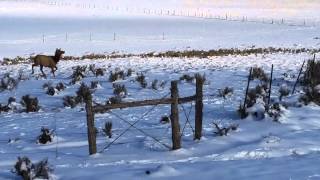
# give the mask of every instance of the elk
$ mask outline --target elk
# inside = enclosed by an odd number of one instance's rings
[[[54,72],[58,69],[56,65],[60,60],[65,52],[60,49],[56,49],[55,54],[54,56],[40,55],[35,56],[33,60],[35,62],[32,65],[32,75],[34,72],[34,66],[40,66],[40,69],[44,77],[46,78],[46,74],[43,71],[43,67],[47,67],[51,68],[51,71],[54,77],[56,77],[55,76]]]

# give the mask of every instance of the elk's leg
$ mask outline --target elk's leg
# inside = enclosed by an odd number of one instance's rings
[[[46,75],[43,71],[43,65],[40,65],[40,69],[44,77],[46,78]]]
[[[34,64],[32,64],[32,74],[34,74],[34,66],[37,66]]]
[[[51,71],[52,71],[54,77],[55,77],[55,73],[53,72],[55,72],[54,67],[51,67]]]

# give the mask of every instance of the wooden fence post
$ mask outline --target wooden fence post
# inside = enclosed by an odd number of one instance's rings
[[[179,120],[178,100],[179,96],[178,92],[177,81],[172,81],[171,84],[171,97],[172,101],[171,106],[171,117],[172,135],[172,150],[180,149],[181,147],[180,127]]]
[[[202,136],[202,129],[203,111],[203,91],[204,77],[200,76],[202,75],[197,75],[196,78],[196,92],[195,109],[195,132],[194,139],[200,140]]]
[[[90,93],[85,99],[86,107],[85,105],[86,110],[87,120],[87,129],[89,149],[89,155],[96,154],[97,150],[96,143],[96,132],[94,124],[94,114],[92,104],[92,97]]]

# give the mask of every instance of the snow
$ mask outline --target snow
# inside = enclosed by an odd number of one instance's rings
[[[276,68],[274,76],[279,82],[283,73],[297,74],[304,59],[311,57],[308,53],[294,54],[277,54],[214,57],[202,59],[194,58],[129,58],[70,61],[61,61],[58,66],[57,77],[48,76],[49,79],[35,79],[40,72],[37,68],[35,75],[30,75],[31,69],[29,64],[1,66],[1,73],[10,72],[15,76],[20,69],[30,79],[21,82],[16,90],[1,92],[0,102],[6,102],[8,97],[15,96],[18,102],[21,96],[27,93],[38,97],[41,107],[41,111],[37,113],[18,113],[10,112],[1,114],[1,137],[0,154],[1,162],[0,178],[5,179],[11,179],[14,175],[9,172],[18,156],[28,155],[34,162],[49,156],[49,163],[55,167],[54,175],[59,179],[85,179],[89,178],[104,179],[106,174],[111,178],[127,179],[156,178],[166,179],[178,177],[186,179],[220,177],[227,179],[242,178],[249,179],[278,177],[283,178],[315,178],[319,169],[315,162],[319,159],[320,141],[317,135],[320,125],[318,121],[320,108],[316,106],[305,106],[301,108],[290,107],[281,118],[281,123],[275,122],[268,118],[258,121],[252,119],[240,120],[236,112],[240,99],[244,98],[244,93],[249,67],[254,66],[260,66],[267,71],[273,63]],[[88,156],[88,147],[86,131],[85,113],[83,108],[78,107],[74,109],[64,108],[61,100],[63,96],[74,94],[80,84],[68,85],[67,89],[53,96],[48,96],[42,86],[46,82],[50,81],[54,84],[60,82],[69,83],[73,66],[95,64],[99,67],[109,67],[108,72],[118,68],[125,70],[131,68],[136,72],[145,72],[149,86],[153,79],[168,80],[178,79],[183,73],[205,73],[209,82],[205,85],[204,116],[204,138],[200,141],[193,141],[192,130],[187,126],[182,137],[182,149],[175,151],[171,151],[151,138],[133,129],[128,132],[107,149],[94,156]],[[150,135],[159,139],[161,143],[171,145],[170,124],[160,124],[161,115],[166,114],[170,111],[169,106],[161,106],[153,111],[136,125]],[[137,83],[131,82],[134,76],[118,83],[126,84],[129,94],[125,100],[137,100],[163,97],[170,89],[168,83],[163,90],[141,89]],[[129,126],[110,113],[96,115],[96,126],[100,131],[106,121],[113,121],[113,138],[109,139],[99,133],[97,142],[99,151]],[[88,83],[93,80],[100,80],[101,87],[94,92],[94,101],[101,102],[112,95],[111,83],[107,82],[108,74],[103,77],[96,78],[89,73],[84,81]],[[239,124],[239,129],[223,137],[215,137],[211,124],[213,120],[229,123]],[[138,120],[140,116],[151,107],[117,110],[112,111],[130,122]],[[42,126],[56,129],[56,135],[52,143],[44,145],[36,144],[36,138],[39,134]],[[192,95],[195,91],[194,84],[183,82],[179,84],[181,96]],[[218,96],[218,90],[226,86],[234,88],[234,94],[225,100]],[[272,95],[273,99],[278,99],[278,91],[279,87],[275,82]],[[17,142],[7,144],[8,138],[20,138]],[[181,109],[180,115],[182,127],[186,120]],[[289,87],[293,86],[295,78],[287,79]],[[186,104],[184,108],[189,109],[190,105]],[[50,73],[46,68],[45,73]],[[190,117],[194,116],[193,110]],[[191,125],[194,123],[191,117]]]
[[[48,79],[41,78],[38,66],[32,76],[30,64],[0,65],[0,77],[7,73],[16,78],[21,71],[26,79],[21,81],[16,90],[0,92],[0,104],[6,104],[9,97],[15,97],[17,101],[10,104],[16,110],[0,113],[0,179],[15,179],[17,175],[10,173],[18,156],[28,156],[34,163],[48,157],[48,161],[54,168],[52,179],[195,179],[319,179],[320,142],[319,129],[320,107],[314,104],[298,107],[297,102],[303,88],[298,86],[296,90],[297,94],[286,97],[283,101],[289,105],[288,109],[282,109],[282,117],[276,122],[266,115],[263,120],[251,117],[241,120],[237,113],[237,109],[243,100],[250,67],[262,67],[269,76],[272,63],[274,67],[274,79],[270,102],[278,102],[280,88],[292,89],[303,61],[312,58],[312,53],[274,53],[268,54],[234,55],[203,58],[144,58],[136,57],[108,59],[63,61],[59,62],[55,78],[50,74],[50,70],[45,68]],[[262,47],[319,48],[319,25],[293,26],[277,24],[266,24],[255,22],[223,21],[219,20],[184,17],[147,16],[140,12],[127,12],[123,7],[137,5],[153,8],[190,9],[205,8],[201,5],[195,5],[193,0],[186,3],[179,1],[171,1],[166,5],[161,1],[121,1],[110,1],[109,8],[119,6],[119,11],[107,11],[97,8],[76,8],[76,3],[89,5],[88,1],[60,1],[61,5],[48,5],[48,1],[0,1],[0,58],[6,57],[27,56],[40,53],[50,54],[58,47],[66,51],[66,55],[80,55],[92,53],[130,53],[159,52],[167,50],[176,50],[232,48]],[[86,117],[83,103],[73,109],[63,107],[62,97],[75,94],[81,83],[69,84],[74,66],[91,64],[107,69],[103,77],[96,77],[88,71],[82,82],[99,81],[99,87],[94,91],[93,100],[102,103],[113,96],[112,84],[108,80],[109,73],[117,69],[126,71],[130,68],[134,70],[133,76],[115,82],[125,85],[128,91],[125,101],[152,99],[164,97],[170,92],[170,80],[177,80],[184,74],[205,73],[207,81],[204,87],[204,104],[203,135],[202,140],[194,141],[192,128],[186,122],[186,117],[181,106],[179,110],[181,131],[186,123],[182,136],[182,149],[170,151],[166,146],[171,146],[171,125],[160,122],[162,116],[170,114],[170,105],[161,105],[143,117],[152,107],[144,107],[116,110],[95,116],[95,125],[99,132],[97,136],[98,153],[89,157],[88,152]],[[22,107],[19,102],[22,96],[27,94],[37,97],[41,107],[39,112],[29,113],[20,113]],[[232,4],[222,7],[220,3],[209,6],[221,14],[239,7],[244,8],[250,16],[258,16],[259,8],[253,8],[243,1],[245,4]],[[237,131],[232,131],[226,136],[216,136],[211,122],[239,125]],[[53,142],[44,145],[36,144],[42,126],[54,130]],[[68,87],[50,97],[42,86],[49,81],[54,85],[61,82]],[[193,95],[195,91],[195,83],[179,82],[179,93],[181,97]],[[106,121],[111,121],[113,125],[113,136],[109,139],[101,132]],[[144,89],[135,81],[136,73],[145,73],[148,87]],[[144,134],[132,127],[109,147],[105,147],[133,123],[139,121],[134,125],[146,133]],[[233,88],[234,92],[225,99],[219,96],[219,90],[226,87]],[[153,90],[150,86],[154,79],[167,82],[164,88]],[[258,102],[252,107],[251,112],[264,111],[263,102]],[[282,8],[284,13],[298,8],[298,4],[285,7],[281,2],[278,8]],[[318,3],[312,9],[310,5],[300,13],[314,14]],[[273,18],[272,9],[265,9],[259,13]],[[194,110],[191,110],[189,120],[194,128]],[[188,112],[193,105],[184,103],[184,109]],[[90,6],[104,2],[95,0]],[[301,20],[298,15],[290,18]],[[129,122],[122,121],[119,116]]]

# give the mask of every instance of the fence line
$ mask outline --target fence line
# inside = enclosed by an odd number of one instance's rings
[[[77,3],[63,2],[48,0],[13,0],[16,2],[33,2],[41,4],[48,5],[54,7],[69,7],[83,9],[102,10],[113,11],[133,13],[140,14],[150,15],[165,16],[169,16],[184,17],[193,18],[210,19],[230,21],[249,22],[253,22],[258,23],[279,25],[296,26],[320,26],[320,20],[312,20],[302,19],[298,20],[288,19],[282,17],[278,18],[268,18],[264,17],[256,18],[250,18],[247,16],[234,16],[228,13],[222,14],[221,13],[217,14],[208,9],[190,8],[179,9],[171,8],[163,8],[159,9],[159,8],[154,9],[146,8],[140,8],[124,7],[114,6],[107,4],[83,3]]]

